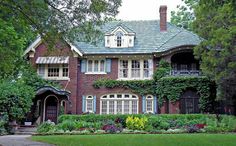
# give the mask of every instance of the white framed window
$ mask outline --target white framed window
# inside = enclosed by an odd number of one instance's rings
[[[38,64],[38,75],[42,77],[46,76],[45,75],[45,65],[43,64]]]
[[[62,76],[64,77],[68,77],[69,75],[69,69],[68,64],[63,64],[62,67]]]
[[[138,96],[131,94],[109,94],[101,97],[100,108],[100,114],[138,114]]]
[[[128,60],[120,60],[120,70],[119,74],[121,78],[128,78]]]
[[[116,43],[117,47],[122,47],[122,41],[123,33],[119,31],[119,32],[116,33]]]
[[[136,79],[150,79],[152,77],[153,73],[153,60],[151,59],[146,59],[134,60],[129,59],[125,60],[120,60],[119,63],[119,79],[129,79],[127,80]]]
[[[149,113],[153,113],[154,111],[154,99],[152,95],[147,95],[146,98],[146,112]]]
[[[37,69],[38,75],[42,77],[43,78],[51,80],[68,80],[69,78],[69,68],[68,64],[38,64]]]
[[[105,60],[88,60],[87,63],[87,73],[94,73],[92,74],[101,73],[105,73]]]
[[[86,112],[90,112],[91,113],[94,111],[93,106],[93,96],[89,95],[90,96],[86,96],[86,101],[85,108]]]
[[[59,65],[53,64],[49,64],[48,67],[48,77],[59,77],[59,72],[60,68]]]
[[[132,60],[131,69],[131,78],[140,78],[140,61],[138,60]]]

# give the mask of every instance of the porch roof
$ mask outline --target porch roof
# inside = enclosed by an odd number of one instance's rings
[[[69,96],[71,93],[70,92],[65,90],[61,90],[51,86],[44,86],[39,88],[38,88],[36,92],[36,96],[43,94],[46,92],[50,91],[51,92],[57,95],[65,96],[67,100],[69,100],[70,102]]]

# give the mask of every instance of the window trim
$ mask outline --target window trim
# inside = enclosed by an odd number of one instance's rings
[[[94,96],[90,95],[87,95],[85,99],[85,112],[93,113],[94,111]],[[92,100],[92,110],[90,111],[88,111],[87,106],[87,102],[88,100]]]
[[[100,99],[100,115],[105,114],[101,112],[103,112],[102,105],[104,100],[105,102],[106,100],[106,114],[112,114],[110,113],[109,112],[109,103],[110,101],[114,101],[114,114],[125,114],[124,107],[124,101],[129,101],[129,113],[127,114],[138,114],[139,112],[139,97],[137,95],[128,93],[115,93],[113,94],[106,94],[101,96]],[[117,113],[117,105],[118,101],[121,101],[122,107],[122,111],[121,113]],[[131,113],[133,112],[132,101],[136,101],[137,106],[136,107],[137,109],[136,113]],[[114,98],[110,98],[110,95],[114,95]],[[129,98],[125,98],[125,95],[129,95]],[[118,98],[118,95],[121,95],[121,98]],[[105,97],[107,98],[104,98]],[[134,97],[136,98],[133,98]]]
[[[152,79],[153,71],[153,59],[147,58],[149,59],[135,59],[131,58],[133,59],[119,59],[118,64],[118,79],[116,80],[139,80]],[[140,77],[136,78],[138,77],[132,77],[132,60],[136,60],[140,62]],[[127,78],[121,77],[120,73],[121,69],[124,69],[122,68],[121,67],[121,61],[125,61],[127,60],[128,62],[128,74]],[[147,68],[144,68],[144,60],[149,60],[152,62],[150,63],[151,65],[149,68],[149,77],[144,77],[144,70]]]
[[[87,59],[86,68],[86,70],[85,74],[107,74],[106,71],[106,60],[104,59]],[[98,70],[96,73],[94,70],[95,65],[95,61],[98,61]],[[89,63],[89,61],[92,61],[92,71],[88,71]],[[101,71],[101,61],[104,61],[104,71]]]
[[[146,98],[146,102],[145,100],[146,104],[146,108],[145,106],[146,110],[146,113],[154,113],[154,96],[152,95],[147,95]],[[151,101],[152,103],[151,108],[152,106],[152,110],[148,110],[148,101]],[[152,98],[147,98],[150,97]]]
[[[37,73],[40,77],[39,70],[39,66],[42,65],[44,66],[44,75],[42,76],[41,77],[47,80],[70,80],[70,75],[69,64],[37,64]],[[59,76],[57,77],[49,77],[48,74],[48,66],[51,65],[59,65]],[[63,76],[63,65],[68,65],[68,74],[67,78],[66,76]]]

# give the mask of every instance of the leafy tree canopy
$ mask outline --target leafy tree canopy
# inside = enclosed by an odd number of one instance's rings
[[[194,11],[195,13],[196,19],[193,23],[193,29],[200,37],[204,38],[203,42],[195,48],[194,52],[196,56],[202,60],[201,64],[201,68],[204,73],[214,79],[218,85],[218,93],[219,97],[233,96],[235,93],[236,84],[231,84],[232,82],[236,83],[236,1],[232,0],[210,0],[206,1],[204,0],[200,0]],[[232,88],[227,91],[222,89],[226,88]]]
[[[200,1],[198,0],[182,0],[183,4],[182,5],[178,5],[177,7],[177,11],[171,11],[171,23],[172,23],[178,26],[179,27],[189,30],[192,30],[192,24],[195,19],[194,9],[198,3]]]

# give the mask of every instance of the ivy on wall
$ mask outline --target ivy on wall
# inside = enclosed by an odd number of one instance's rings
[[[96,80],[93,85],[96,88],[103,88],[101,87],[110,88],[121,88],[130,89],[135,93],[142,95],[145,95],[150,94],[155,95],[155,88],[156,86],[154,80],[131,80],[127,81],[121,80],[103,79],[98,79],[100,80]]]
[[[101,87],[110,88],[121,88],[130,89],[135,93],[139,94],[140,95],[146,95],[148,94],[157,95],[159,104],[161,107],[165,99],[167,99],[171,102],[175,102],[175,101],[179,100],[184,91],[191,89],[197,92],[197,93],[200,97],[199,102],[199,108],[203,111],[208,111],[212,110],[212,104],[215,99],[212,95],[213,92],[214,94],[214,82],[212,81],[208,78],[204,76],[169,76],[170,66],[166,61],[160,60],[158,70],[156,70],[153,76],[153,80],[134,80],[128,81],[120,80],[104,79],[100,79],[94,82],[93,86],[96,88],[103,88]]]
[[[173,102],[179,100],[183,92],[189,89],[192,90],[196,91],[199,96],[200,96],[199,103],[199,108],[203,111],[209,111],[209,107],[210,109],[214,100],[214,96],[212,95],[214,87],[214,82],[212,81],[208,78],[204,76],[196,77],[190,77],[192,76],[187,77],[181,76],[177,77],[171,76],[167,76],[169,77],[164,77],[159,80],[158,81],[158,85],[156,89],[156,93],[158,96],[159,103],[161,104],[166,98]]]

